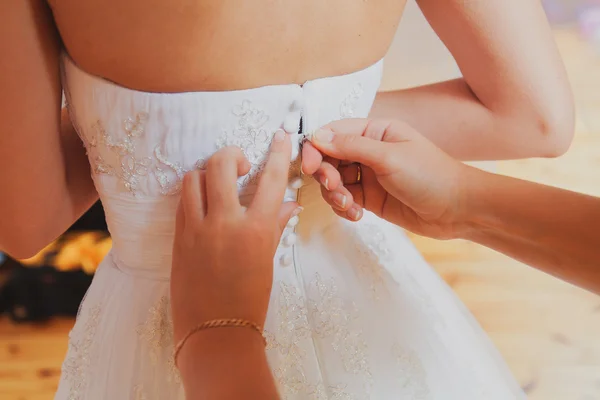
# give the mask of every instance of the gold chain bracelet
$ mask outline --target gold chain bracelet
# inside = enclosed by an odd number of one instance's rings
[[[234,327],[238,327],[249,328],[258,332],[261,336],[266,347],[266,340],[260,327],[256,324],[250,321],[242,319],[216,319],[207,321],[196,326],[189,330],[187,334],[179,341],[174,350],[173,356],[175,365],[177,365],[177,359],[181,350],[189,338],[194,334],[200,331],[213,328]]]

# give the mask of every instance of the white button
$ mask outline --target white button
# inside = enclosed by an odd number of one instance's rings
[[[288,266],[292,264],[293,260],[292,255],[288,253],[281,256],[280,261],[281,265],[286,266]]]
[[[302,178],[301,177],[297,177],[293,179],[292,180],[289,185],[289,187],[296,190],[301,188],[304,184],[304,182]]]
[[[296,242],[297,237],[296,234],[292,233],[290,233],[284,237],[283,242],[284,245],[290,247],[288,246],[293,246]]]
[[[287,226],[288,227],[294,227],[298,224],[299,220],[299,216],[294,216],[288,221]]]
[[[295,134],[298,133],[299,129],[299,115],[293,114],[295,115],[290,115],[286,117],[284,121],[283,128],[287,133]]]

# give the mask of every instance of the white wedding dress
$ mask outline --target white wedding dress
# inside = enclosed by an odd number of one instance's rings
[[[169,300],[169,281],[175,214],[183,173],[202,166],[207,158],[223,145],[239,145],[253,165],[250,175],[239,180],[240,199],[247,203],[251,198],[275,129],[282,127],[293,135],[295,148],[287,196],[306,207],[301,216],[290,221],[274,259],[274,285],[265,331],[268,341],[268,357],[283,399],[360,399],[511,400],[525,397],[482,329],[441,278],[429,267],[401,230],[367,212],[359,224],[339,219],[321,198],[318,183],[300,176],[298,154],[303,130],[306,134],[335,119],[367,116],[381,81],[382,62],[351,74],[308,81],[303,85],[277,85],[239,91],[162,94],[130,90],[83,72],[67,55],[63,56],[63,85],[72,120],[88,151],[95,184],[103,204],[114,246],[101,264],[80,309],[79,317],[72,331],[56,400],[184,400],[184,391],[172,357],[173,345]]]

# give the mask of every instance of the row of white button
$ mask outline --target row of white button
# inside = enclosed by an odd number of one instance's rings
[[[281,242],[284,247],[288,248],[292,246],[296,243],[297,239],[297,235],[293,231],[295,227],[299,221],[299,217],[294,215],[288,222],[286,228],[292,231],[284,235]],[[293,256],[289,250],[285,250],[287,252],[280,257],[280,262],[282,266],[286,267],[292,264],[293,260]]]
[[[288,221],[286,229],[287,233],[283,237],[281,243],[284,248],[285,253],[280,256],[280,264],[285,267],[290,266],[293,262],[293,255],[291,247],[297,242],[297,236],[294,232],[295,227],[299,221],[299,216],[294,216]],[[283,128],[288,134],[294,135],[298,135],[300,127],[301,114],[303,106],[301,99],[297,99],[292,104],[290,108],[290,114],[284,119]],[[302,177],[295,177],[289,182],[288,187],[291,191],[298,191],[304,184]],[[296,141],[292,147],[292,160],[296,160],[299,155],[300,143]],[[287,198],[285,199],[295,201],[295,198]]]

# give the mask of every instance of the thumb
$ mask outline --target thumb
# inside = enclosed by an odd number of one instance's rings
[[[299,206],[299,204],[295,202],[291,201],[292,202],[286,202],[282,204],[279,214],[278,219],[278,224],[280,229],[280,233],[282,233],[291,218],[297,215],[301,212],[303,208]]]
[[[359,135],[337,133],[327,127],[317,130],[313,135],[311,144],[324,154],[337,159],[357,162],[376,170],[381,162],[382,156],[388,149],[387,144],[377,140]]]

